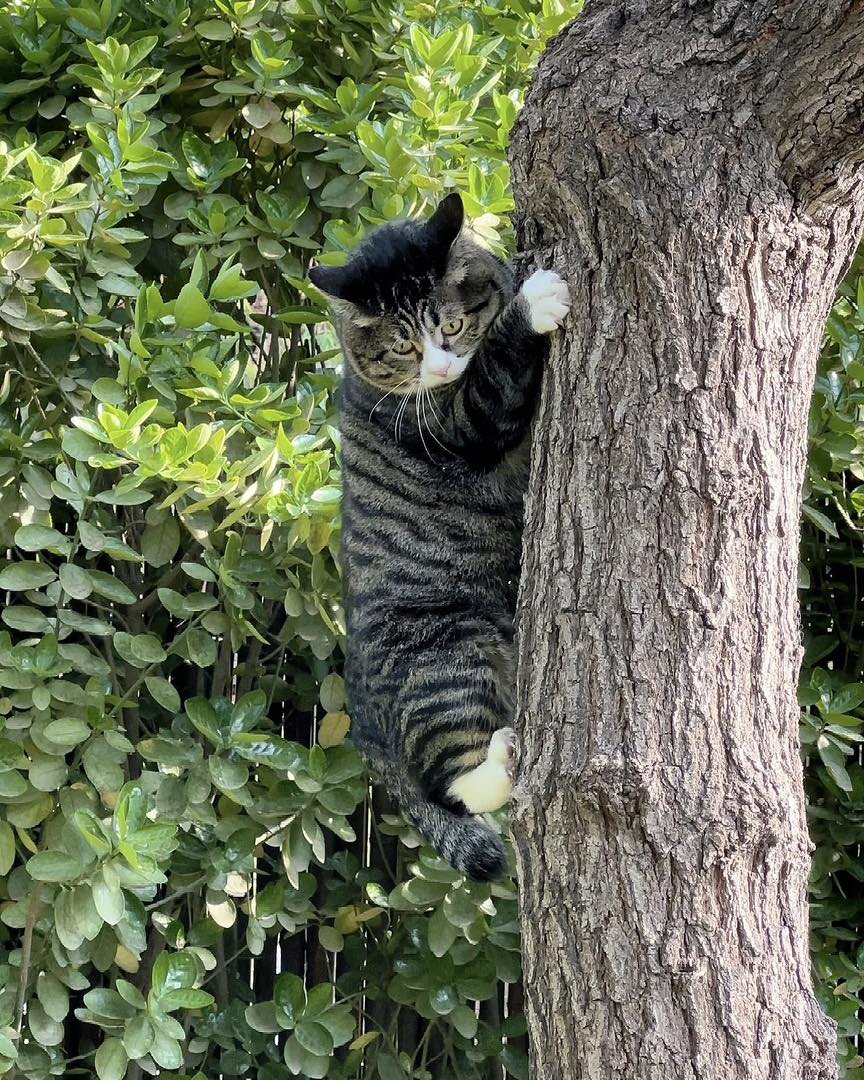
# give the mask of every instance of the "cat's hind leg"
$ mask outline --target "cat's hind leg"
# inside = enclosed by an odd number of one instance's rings
[[[450,796],[461,801],[469,812],[475,814],[490,812],[498,809],[509,801],[514,779],[516,752],[516,733],[511,727],[495,730],[491,738],[486,758],[480,765],[456,778],[449,786],[448,792]]]

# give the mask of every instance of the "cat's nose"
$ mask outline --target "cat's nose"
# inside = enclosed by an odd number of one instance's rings
[[[423,343],[423,353],[422,368],[425,375],[430,381],[430,385],[434,385],[438,382],[450,378],[450,372],[455,360],[454,355],[431,340],[427,336]]]

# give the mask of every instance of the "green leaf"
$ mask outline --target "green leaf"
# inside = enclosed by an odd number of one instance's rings
[[[195,25],[195,29],[196,33],[208,40],[219,41],[230,41],[234,33],[229,23],[219,19],[208,19],[200,22]]]
[[[427,937],[430,950],[436,957],[441,957],[446,954],[459,935],[458,929],[444,914],[442,910],[437,908],[427,922]]]
[[[162,952],[154,965],[152,985],[154,994],[159,997],[171,991],[191,988],[198,977],[198,966],[192,954],[183,952],[171,954]]]
[[[127,392],[122,385],[115,380],[110,378],[103,377],[95,380],[91,388],[91,392],[98,401],[112,404],[116,406],[123,406],[126,404]]]
[[[184,708],[193,725],[212,742],[218,746],[222,744],[219,719],[213,705],[204,698],[193,698],[186,701]]]
[[[341,676],[335,673],[331,673],[322,680],[319,697],[322,706],[327,713],[340,711],[345,703],[345,695],[344,682]]]
[[[256,283],[242,278],[242,266],[228,262],[220,270],[210,289],[209,296],[212,301],[235,301],[256,293],[258,287]]]
[[[840,789],[845,792],[851,792],[853,788],[852,782],[847,770],[845,757],[842,752],[834,743],[830,742],[825,737],[818,740],[817,747],[821,759],[831,777]]]
[[[190,661],[200,668],[209,668],[216,662],[217,654],[216,641],[205,631],[194,627],[186,636],[184,643],[186,652]]]
[[[112,641],[114,647],[120,657],[137,668],[145,668],[151,665],[165,660],[167,655],[160,640],[156,635],[147,633],[132,635],[119,631],[114,634]]]
[[[23,550],[30,552],[38,552],[45,549],[57,555],[66,555],[71,549],[71,541],[55,529],[33,524],[22,526],[15,532],[13,541],[16,546]]]
[[[835,713],[846,713],[856,708],[864,702],[864,683],[848,683],[842,687],[832,699],[830,712]]]
[[[825,514],[806,503],[802,504],[802,512],[803,516],[817,527],[828,535],[834,538],[838,538],[838,533],[836,527],[831,519]]]
[[[170,713],[175,714],[180,711],[181,701],[179,694],[173,685],[163,678],[156,676],[150,676],[145,679],[145,684],[149,692],[156,702]]]
[[[66,563],[61,566],[59,570],[60,583],[65,593],[74,599],[82,600],[87,598],[93,591],[92,579],[86,570],[74,564]]]
[[[126,1001],[117,991],[109,988],[94,988],[84,995],[84,1005],[97,1016],[109,1019],[126,1019],[135,1015],[136,1010],[134,1006]]]
[[[249,779],[249,768],[243,763],[235,762],[223,757],[214,755],[207,760],[214,784],[222,790],[231,791],[243,788]]]
[[[275,1005],[271,1002],[262,1002],[246,1007],[245,1014],[246,1022],[252,1030],[267,1034],[279,1033],[283,1030],[277,1019]]]
[[[63,1042],[64,1030],[63,1025],[53,1020],[45,1011],[40,1002],[31,1000],[28,1007],[27,1019],[32,1039],[42,1047],[51,1047],[58,1046]]]
[[[198,989],[179,989],[170,991],[161,996],[159,1000],[160,1008],[168,1012],[178,1008],[200,1009],[209,1007],[214,1001],[213,995]]]
[[[108,599],[120,604],[134,604],[138,598],[124,583],[112,575],[96,570],[89,570],[89,576],[94,592]]]
[[[95,906],[98,913],[105,922],[112,926],[117,925],[124,916],[126,907],[124,894],[122,888],[109,880],[104,875],[92,881],[92,893]]]
[[[72,428],[66,428],[62,437],[61,444],[64,452],[74,460],[85,462],[103,450],[103,445],[82,431]]]
[[[337,953],[341,952],[344,946],[344,938],[341,932],[334,927],[326,924],[319,927],[318,934],[320,945],[326,950],[330,952]]]
[[[5,821],[0,821],[0,877],[5,877],[14,864],[16,852],[15,847],[15,836],[13,831],[9,824]]]
[[[350,175],[340,175],[327,183],[321,192],[319,198],[322,205],[337,208],[351,208],[367,195],[368,190],[365,183]]]
[[[186,329],[192,329],[211,321],[212,311],[201,291],[195,285],[187,284],[181,290],[175,302],[174,311],[176,326]]]
[[[43,634],[50,633],[52,629],[52,623],[38,609],[24,605],[13,605],[0,609],[0,617],[5,624],[11,628],[29,634]]]
[[[322,1024],[315,1021],[303,1020],[295,1028],[295,1036],[302,1047],[309,1052],[318,1056],[325,1056],[331,1054],[333,1050],[333,1041],[329,1032]]]
[[[155,1034],[153,1024],[148,1016],[139,1015],[127,1020],[125,1027],[122,1041],[125,1049],[130,1059],[135,1060],[144,1057],[149,1051],[153,1043]]]
[[[303,980],[291,973],[279,974],[276,980],[274,990],[274,1002],[282,1011],[292,1025],[302,1011],[306,1002],[306,990]]]
[[[377,1068],[378,1076],[377,1080],[408,1080],[405,1072],[396,1058],[389,1054],[385,1053],[377,1055]]]
[[[62,1022],[66,1017],[69,1011],[69,991],[58,978],[49,972],[44,971],[39,973],[37,981],[37,995],[40,1002],[47,1015],[56,1022]]]
[[[23,591],[41,588],[55,580],[57,576],[54,570],[49,566],[43,563],[31,562],[19,562],[6,566],[0,573],[0,590]]]
[[[44,735],[52,742],[60,746],[74,746],[86,740],[92,735],[92,731],[88,724],[81,720],[70,717],[53,721],[45,726]]]
[[[516,1078],[516,1080],[529,1080],[529,1064],[526,1055],[521,1051],[510,1045],[506,1045],[502,1050],[501,1055],[501,1060],[505,1067],[508,1074]]]
[[[117,980],[116,986],[119,993],[122,998],[136,1009],[142,1010],[147,1007],[146,1001],[140,990],[133,984],[122,978]]]
[[[466,927],[474,921],[478,913],[476,905],[462,889],[454,889],[445,898],[442,910],[447,920],[457,927]]]
[[[105,1040],[98,1049],[95,1056],[95,1069],[99,1080],[123,1080],[128,1062],[128,1056],[121,1040],[113,1037]]]
[[[49,882],[68,882],[79,876],[83,872],[83,868],[77,857],[57,851],[47,851],[35,854],[27,861],[27,871],[34,880]]]
[[[149,525],[144,529],[141,539],[141,551],[144,558],[151,566],[158,568],[171,562],[180,544],[180,530],[176,518],[169,517],[157,525]]]
[[[65,948],[72,950],[79,948],[84,940],[84,934],[76,916],[74,890],[63,890],[54,904],[54,925],[58,938]]]
[[[457,1030],[464,1038],[471,1039],[475,1037],[478,1026],[478,1020],[474,1010],[464,1005],[458,1005],[452,1012],[449,1017],[450,1021]]]
[[[179,1041],[166,1035],[162,1031],[156,1030],[150,1050],[150,1055],[156,1063],[164,1069],[177,1070],[182,1066],[183,1060],[182,1050]]]
[[[93,900],[91,886],[87,883],[82,883],[72,890],[71,914],[79,931],[87,941],[93,942],[99,934],[104,924],[103,920],[97,911]]]

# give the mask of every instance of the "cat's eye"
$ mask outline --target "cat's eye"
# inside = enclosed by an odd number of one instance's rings
[[[445,336],[454,336],[460,333],[464,327],[466,321],[462,318],[456,318],[444,322],[441,326],[441,330]]]
[[[393,344],[392,351],[398,355],[408,355],[416,351],[416,346],[412,341],[405,339],[400,339]]]

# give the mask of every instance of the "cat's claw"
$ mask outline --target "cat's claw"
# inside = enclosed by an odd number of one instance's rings
[[[520,293],[527,305],[529,321],[534,332],[543,335],[551,333],[561,325],[570,309],[571,303],[567,284],[555,271],[541,270],[532,274],[521,286]]]

